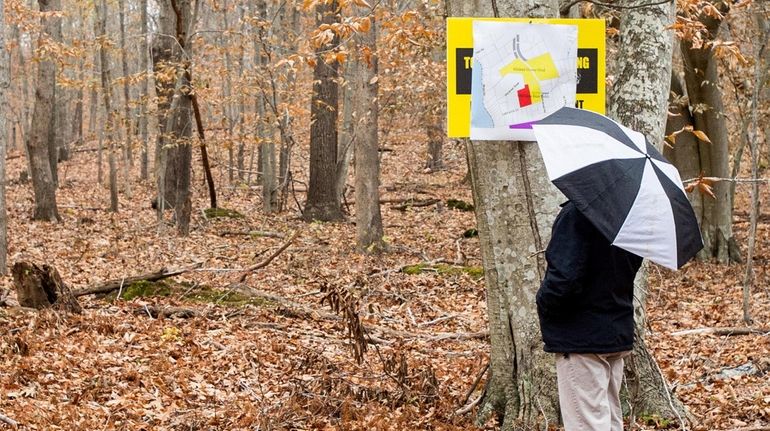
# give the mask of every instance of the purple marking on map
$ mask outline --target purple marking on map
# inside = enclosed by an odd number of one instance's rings
[[[510,129],[532,129],[532,125],[536,123],[536,121],[532,121],[534,122],[527,122],[518,124],[514,124],[509,126]]]

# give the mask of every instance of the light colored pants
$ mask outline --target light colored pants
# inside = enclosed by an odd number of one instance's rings
[[[632,352],[620,352],[608,354],[579,354],[571,353],[566,356],[562,353],[556,353],[556,365],[560,405],[565,431],[623,431],[623,419],[619,396],[623,375],[624,358]]]

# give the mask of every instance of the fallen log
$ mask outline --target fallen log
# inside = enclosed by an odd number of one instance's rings
[[[121,288],[140,281],[148,281],[152,282],[189,272],[201,267],[202,261],[191,266],[175,269],[167,269],[163,268],[155,272],[147,273],[139,275],[106,281],[92,286],[77,290],[71,293],[76,297],[92,294],[103,294],[112,292]]]
[[[52,308],[74,313],[81,313],[82,309],[69,287],[64,283],[55,267],[44,264],[39,266],[31,262],[21,261],[15,263],[12,268],[12,273],[18,301],[21,306],[37,309]]]
[[[147,314],[153,318],[166,318],[170,317],[189,318],[201,316],[200,312],[191,308],[167,306],[165,307],[147,305],[138,307],[134,310],[134,314]]]
[[[736,327],[707,327],[705,328],[692,329],[673,332],[669,335],[673,336],[696,335],[707,335],[730,336],[743,335],[762,334],[766,334],[770,333],[770,328],[758,328]]]

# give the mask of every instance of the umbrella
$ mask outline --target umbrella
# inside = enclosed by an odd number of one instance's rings
[[[640,133],[627,128],[602,115],[579,109],[565,107],[534,124],[533,128],[550,179],[612,244],[671,269],[678,269],[704,247],[694,212],[686,196],[678,171]]]

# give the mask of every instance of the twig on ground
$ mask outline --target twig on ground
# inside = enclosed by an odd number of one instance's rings
[[[19,423],[13,419],[1,413],[0,414],[0,422],[2,422],[13,427],[18,427]]]
[[[490,363],[491,362],[487,361],[480,371],[467,391],[465,396],[461,405],[465,405],[468,401],[480,382],[483,377],[486,373],[489,367]]]
[[[300,232],[299,230],[294,232],[290,238],[279,248],[271,255],[263,261],[245,269],[244,268],[245,273],[238,279],[241,284],[247,277],[250,273],[257,270],[267,266],[279,255],[290,246],[295,239],[299,236]]]
[[[427,322],[419,323],[417,326],[421,328],[439,323],[456,318],[460,316],[459,314],[453,314],[451,315],[443,316],[439,318]]]

